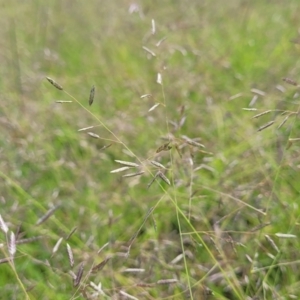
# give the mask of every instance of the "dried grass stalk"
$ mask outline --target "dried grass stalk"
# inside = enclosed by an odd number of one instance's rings
[[[74,265],[74,258],[72,250],[69,244],[67,242],[67,251],[69,259],[69,262],[72,269]]]
[[[90,91],[89,102],[90,107],[93,103],[95,94],[95,86],[93,85]]]
[[[259,127],[258,131],[261,131],[269,127],[274,124],[275,121],[272,121],[268,122],[269,123],[262,125],[264,126]]]
[[[109,257],[107,258],[100,263],[95,266],[91,269],[91,273],[97,273],[104,268],[104,267],[108,262],[111,258],[112,257]]]
[[[63,90],[63,87],[56,82],[52,79],[50,77],[46,77],[47,80],[55,87],[60,90]]]
[[[73,282],[74,287],[76,287],[80,284],[82,277],[84,269],[84,263],[81,263],[79,267],[78,271],[76,275],[76,277]]]
[[[36,225],[39,225],[43,223],[53,215],[56,210],[61,206],[59,205],[57,205],[55,206],[46,212],[36,223]]]
[[[289,84],[296,86],[298,85],[297,82],[292,79],[288,78],[282,78],[283,81]]]
[[[9,230],[7,225],[4,221],[1,215],[0,216],[0,227],[2,231],[6,234],[7,234],[8,230]]]
[[[116,162],[123,165],[131,167],[139,167],[139,164],[131,162],[118,160],[115,160],[115,162]]]
[[[139,171],[139,172],[122,175],[124,176],[121,176],[127,178],[132,177],[139,176],[145,173],[144,171]]]

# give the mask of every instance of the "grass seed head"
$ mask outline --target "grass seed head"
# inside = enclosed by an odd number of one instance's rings
[[[90,107],[93,103],[95,94],[95,86],[93,85],[90,91],[89,102]]]
[[[63,90],[63,87],[56,82],[52,79],[50,77],[46,77],[47,80],[55,87],[60,90]]]

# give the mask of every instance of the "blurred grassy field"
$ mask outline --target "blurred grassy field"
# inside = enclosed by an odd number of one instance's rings
[[[205,1],[56,1],[12,1],[1,4],[0,16],[0,121],[1,131],[0,146],[1,230],[0,299],[298,299],[300,294],[299,221],[300,161],[298,136],[299,88],[284,82],[283,77],[299,80],[298,0],[269,2],[255,0]],[[110,172],[124,166],[114,160],[138,163],[142,167],[116,173]],[[90,89],[94,84],[96,88],[94,103],[89,107]],[[125,178],[121,175],[145,170],[142,176]],[[52,77],[64,90],[55,89],[46,79]],[[158,176],[149,188],[146,188],[158,171],[166,175],[165,181]],[[274,125],[261,131],[257,130],[272,120]],[[163,145],[170,147],[169,151],[156,152]],[[165,166],[166,170],[151,164],[153,160]],[[87,132],[95,133],[100,138],[92,138]],[[270,110],[259,118],[251,117]],[[70,103],[55,103],[59,100],[74,102]],[[158,74],[162,77],[162,83],[157,82]],[[258,109],[248,112],[242,108]],[[90,126],[95,128],[77,131]],[[83,267],[82,278],[79,271]]]

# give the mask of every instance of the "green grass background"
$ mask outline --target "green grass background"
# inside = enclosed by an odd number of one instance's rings
[[[299,142],[287,149],[288,139],[298,137],[299,122],[297,114],[290,117],[284,127],[276,129],[284,117],[274,111],[257,119],[250,119],[256,112],[244,111],[255,95],[253,89],[263,90],[264,96],[259,95],[254,106],[261,111],[276,109],[297,112],[299,107],[298,88],[283,82],[283,77],[299,80],[299,46],[291,41],[298,38],[299,1],[285,1],[232,0],[228,1],[84,1],[13,1],[1,2],[0,19],[0,127],[1,216],[10,229],[7,237],[3,231],[0,236],[2,258],[9,257],[8,247],[11,230],[20,239],[42,237],[38,240],[18,245],[13,263],[0,263],[0,299],[126,299],[125,292],[135,299],[298,299],[300,293],[299,244]],[[171,187],[161,180],[146,188],[156,171],[147,163],[146,172],[142,177],[122,178],[123,173],[111,174],[111,170],[121,167],[114,160],[146,162],[149,157],[168,167],[166,175],[171,181]],[[72,272],[77,273],[80,263],[84,263],[84,274],[79,286],[73,286],[66,244],[71,245],[75,262]],[[205,153],[194,147],[184,146],[181,158],[175,148],[175,143],[182,147],[181,136],[195,138],[206,147]],[[161,138],[173,135],[173,149],[156,154],[156,149],[166,142]],[[54,205],[61,205],[48,220],[37,226],[37,221]],[[108,257],[112,258],[97,274],[89,275],[89,269]],[[77,129],[97,125],[91,130],[102,138],[94,139]],[[101,285],[105,295],[92,295],[97,292],[88,285],[91,281]],[[57,90],[46,80],[46,75],[52,78],[68,92]],[[94,105],[87,105],[92,84],[96,87]],[[259,133],[258,128],[272,120],[277,122]],[[264,236],[269,235],[281,252],[276,251]],[[155,284],[163,279],[177,279],[173,284]],[[176,130],[173,124],[179,123],[184,115],[186,119],[182,127]],[[60,238],[64,238],[57,252],[53,254],[53,248]],[[294,238],[279,238],[276,233],[293,234]],[[129,268],[140,268],[145,272],[125,272]],[[156,83],[158,73],[162,73],[163,85]],[[156,33],[151,33],[151,20],[155,21]],[[74,227],[78,228],[70,239],[65,239]],[[151,56],[142,46],[152,49],[156,56]],[[56,100],[74,100],[70,103],[58,104]],[[162,103],[155,110],[147,112],[156,103]],[[148,92],[152,98],[139,98]],[[101,252],[97,252],[105,243],[109,243]],[[153,213],[144,221],[151,207]],[[66,93],[76,98],[80,105]]]

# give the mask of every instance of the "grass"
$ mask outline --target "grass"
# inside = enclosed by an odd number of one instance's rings
[[[287,299],[297,299],[299,295],[299,195],[298,88],[281,79],[290,78],[298,83],[298,44],[290,41],[297,38],[297,1],[273,1],[272,5],[258,1],[231,0],[224,6],[217,2],[201,1],[122,3],[111,1],[104,4],[92,0],[88,3],[52,1],[46,5],[39,0],[21,3],[9,2],[1,10],[0,85],[1,89],[0,120],[2,136],[0,140],[1,233],[0,282],[2,299]],[[140,165],[122,172],[110,172],[125,166],[115,160],[135,163]],[[293,112],[282,127],[277,129],[284,118],[277,110]],[[52,86],[45,77],[50,77],[63,87],[62,91]],[[89,105],[91,86],[96,86],[93,104]],[[142,171],[143,175],[126,178],[122,175]],[[269,121],[275,121],[273,125],[260,131]],[[270,112],[256,118],[251,117],[269,110]],[[242,108],[256,108],[258,111],[247,111]],[[157,82],[158,74],[162,76],[162,83]],[[73,101],[60,104],[55,101]]]

